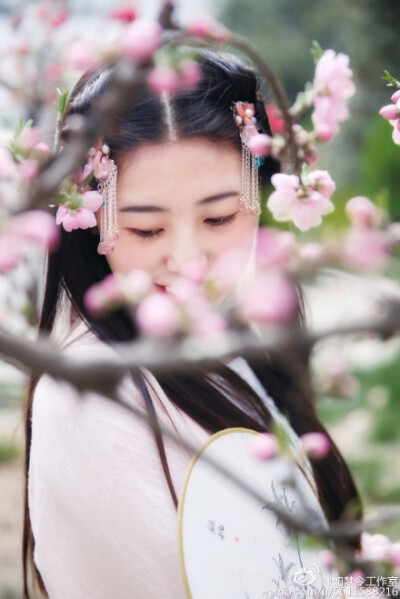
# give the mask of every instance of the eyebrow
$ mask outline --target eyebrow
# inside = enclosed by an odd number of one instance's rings
[[[125,206],[118,211],[122,213],[129,212],[134,212],[141,213],[145,212],[162,213],[169,212],[169,209],[154,205],[133,205],[129,206]],[[229,197],[235,196],[239,196],[239,192],[235,191],[228,191],[208,196],[196,202],[196,205],[203,205],[211,203],[225,199]]]

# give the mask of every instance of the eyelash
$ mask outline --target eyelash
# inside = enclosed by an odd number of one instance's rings
[[[157,238],[163,231],[162,229],[154,230],[129,229],[131,232],[145,240],[149,240]],[[237,213],[235,213],[226,217],[214,218],[206,219],[206,223],[211,227],[219,227],[224,225],[231,224],[234,220]]]

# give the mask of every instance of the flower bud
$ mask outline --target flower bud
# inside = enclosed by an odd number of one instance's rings
[[[276,456],[278,452],[279,448],[277,439],[274,434],[268,433],[259,433],[251,443],[251,452],[253,456],[260,460],[268,460]]]
[[[399,110],[394,103],[389,105],[387,105],[380,109],[379,114],[384,118],[387,120],[393,120],[397,119],[400,115],[400,111]]]
[[[346,203],[345,211],[353,225],[353,226],[360,227],[372,227],[377,218],[378,211],[375,205],[367,198],[363,196],[355,196]]]
[[[314,459],[320,459],[325,457],[328,453],[330,448],[330,444],[328,439],[326,435],[322,433],[316,432],[311,432],[303,435],[300,438],[301,443],[304,450],[308,456]]]
[[[121,50],[124,57],[141,62],[150,59],[155,51],[159,46],[161,39],[161,26],[157,23],[153,21],[143,19],[135,21],[126,27],[122,40]]]
[[[252,136],[249,140],[247,144],[249,149],[251,153],[257,156],[261,156],[263,157],[267,156],[271,147],[271,137],[266,134],[257,134]]]
[[[173,69],[169,67],[163,66],[155,66],[151,71],[148,77],[148,84],[151,91],[155,94],[160,94],[163,92],[172,92],[180,87],[180,79],[178,73]]]
[[[175,300],[169,295],[164,293],[156,292],[145,297],[138,307],[136,314],[136,320],[139,327],[144,334],[151,337],[160,338],[170,337],[178,331],[180,320],[179,310]]]

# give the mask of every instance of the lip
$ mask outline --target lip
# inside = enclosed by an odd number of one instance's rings
[[[165,293],[167,293],[167,287],[166,285],[162,285],[157,283],[154,283],[154,285],[158,291]]]

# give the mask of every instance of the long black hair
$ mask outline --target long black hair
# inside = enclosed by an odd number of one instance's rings
[[[240,100],[253,103],[260,128],[270,134],[269,124],[260,90],[260,82],[256,72],[230,54],[201,50],[201,78],[197,87],[176,92],[165,99],[146,93],[134,98],[120,115],[115,115],[112,128],[106,140],[117,166],[127,154],[144,143],[161,142],[169,138],[172,127],[178,139],[199,137],[228,144],[240,151],[241,141],[231,110],[232,102]],[[47,277],[39,327],[40,332],[51,332],[63,296],[68,298],[76,315],[84,321],[98,338],[107,343],[131,340],[137,338],[137,331],[131,319],[122,308],[105,318],[96,318],[86,310],[83,297],[89,288],[111,272],[107,260],[96,252],[99,237],[96,231],[79,229],[70,233],[62,231],[59,248],[48,256]],[[218,362],[214,367],[194,367],[183,374],[170,372],[157,375],[157,380],[171,401],[211,434],[229,427],[246,427],[260,432],[270,430],[271,416],[264,403],[252,388],[228,366]],[[283,363],[266,355],[262,357],[251,357],[248,361],[263,387],[287,417],[298,435],[313,431],[327,432],[317,418],[313,402],[296,388]],[[331,450],[326,458],[312,463],[321,505],[328,521],[334,521],[344,516],[348,507],[353,504],[353,517],[362,517],[359,496],[351,475],[339,451],[331,439]],[[95,73],[83,75],[76,85],[69,99],[67,114],[88,112],[94,99],[105,90],[114,68],[105,66]],[[29,515],[28,494],[26,481],[23,548],[24,598],[29,599],[28,578],[29,565],[44,594],[46,589],[33,562],[34,541]],[[25,474],[28,479],[31,434],[31,414],[33,394],[38,378],[32,376],[26,408],[25,430],[26,440]],[[155,425],[154,434],[169,489],[176,506],[177,500],[167,462],[161,432]],[[267,183],[280,166],[274,159],[268,157],[259,169],[261,181]],[[139,374],[136,381],[148,409],[155,414],[148,387],[149,382]],[[360,544],[356,534],[349,543],[356,548]],[[301,300],[298,320],[303,320]]]

